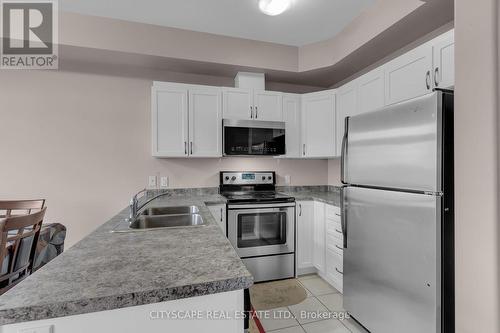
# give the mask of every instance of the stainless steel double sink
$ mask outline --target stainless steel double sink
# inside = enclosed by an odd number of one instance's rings
[[[161,228],[188,227],[205,225],[203,218],[199,213],[199,208],[196,206],[173,206],[171,207],[156,207],[148,208],[141,212],[137,218],[130,223],[129,228],[135,230],[144,230]]]

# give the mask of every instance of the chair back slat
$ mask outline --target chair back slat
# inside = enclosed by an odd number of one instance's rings
[[[0,200],[0,217],[7,217],[15,215],[23,215],[30,214],[34,211],[39,211],[44,207],[45,203],[45,199],[38,199],[34,200],[3,200],[5,201]]]
[[[17,215],[0,218],[0,295],[27,277],[31,272],[35,254],[36,247],[42,224],[46,210],[46,206],[39,211],[26,215]]]

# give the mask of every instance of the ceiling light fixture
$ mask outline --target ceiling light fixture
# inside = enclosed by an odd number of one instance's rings
[[[259,0],[259,8],[263,13],[271,16],[275,16],[281,14],[289,8],[291,4],[291,0]]]

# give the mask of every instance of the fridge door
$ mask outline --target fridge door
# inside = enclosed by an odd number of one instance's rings
[[[345,184],[354,184],[368,186],[436,192],[441,191],[441,138],[442,134],[441,117],[441,92],[436,92],[405,102],[394,105],[372,112],[350,117],[346,119],[346,134],[342,150],[343,172],[342,179]]]
[[[441,196],[353,187],[344,187],[343,192],[344,225],[347,239],[344,255],[344,308],[358,321],[372,333],[431,333],[440,332],[441,316],[440,259],[441,219]]]

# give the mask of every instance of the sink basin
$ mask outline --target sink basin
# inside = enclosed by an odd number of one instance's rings
[[[198,214],[190,214],[188,215],[152,215],[154,216],[142,215],[140,216],[130,224],[129,229],[148,229],[163,228],[182,227],[197,226],[204,225],[203,218]]]
[[[145,210],[140,214],[143,215],[150,216],[163,215],[168,215],[191,214],[195,214],[199,213],[199,208],[196,206],[174,206],[170,207],[155,207],[149,208]]]

